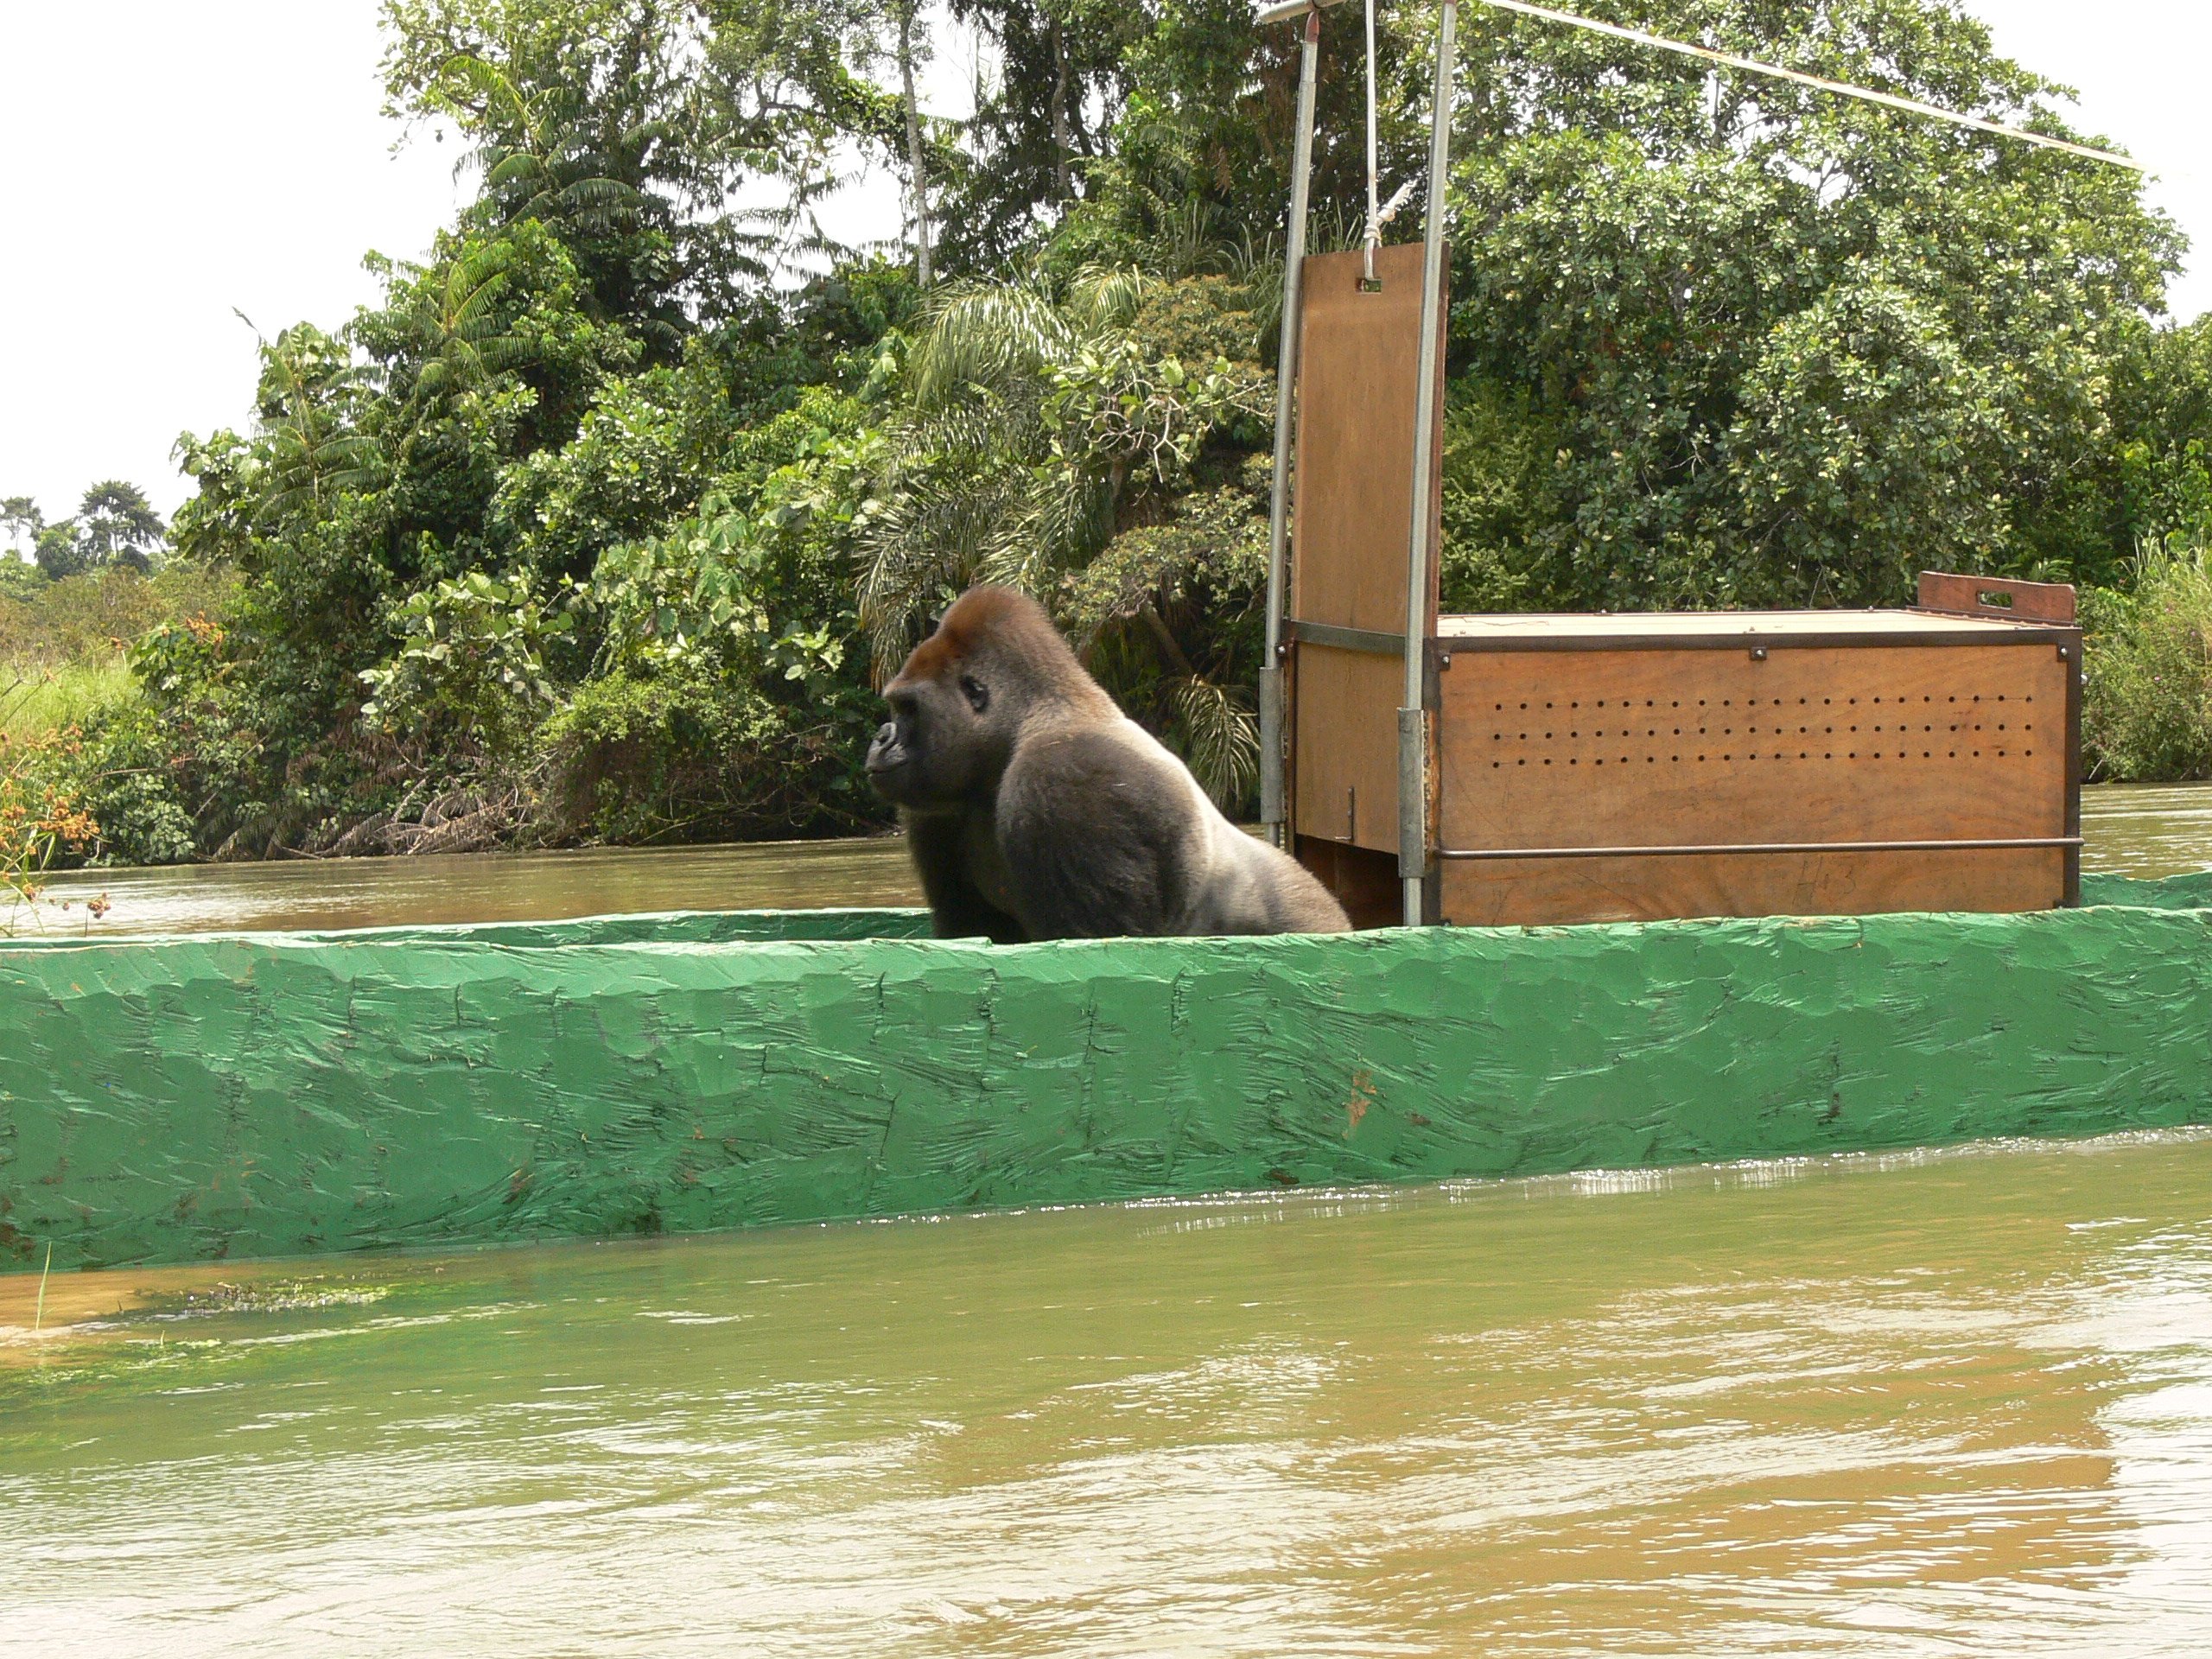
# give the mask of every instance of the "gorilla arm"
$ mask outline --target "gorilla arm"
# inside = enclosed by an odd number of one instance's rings
[[[1108,723],[1083,727],[1025,742],[1001,784],[996,826],[1022,922],[1034,939],[1152,935],[1179,931],[1178,877],[1187,859],[1186,810],[1180,808],[1179,791],[1168,791]]]
[[[967,810],[926,811],[908,809],[901,813],[909,850],[933,916],[933,931],[938,938],[987,938],[998,944],[1022,943],[1033,937],[1021,922],[988,899],[971,874],[976,849],[975,827]]]

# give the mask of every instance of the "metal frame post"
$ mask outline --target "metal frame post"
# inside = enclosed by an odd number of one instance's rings
[[[1434,565],[1431,498],[1433,492],[1438,372],[1441,348],[1444,232],[1454,85],[1457,0],[1441,0],[1428,170],[1420,336],[1404,650],[1404,691],[1399,721],[1400,866],[1406,926],[1420,926],[1425,920],[1424,892],[1428,867],[1427,782],[1429,736],[1426,696],[1427,595]]]
[[[1287,742],[1282,628],[1285,613],[1290,474],[1303,262],[1306,246],[1316,94],[1320,14],[1317,6],[1305,12],[1285,260],[1270,518],[1264,657],[1260,673],[1261,818],[1275,846],[1288,848],[1292,836],[1285,786]]]

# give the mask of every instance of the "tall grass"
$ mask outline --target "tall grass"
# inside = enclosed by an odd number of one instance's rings
[[[10,934],[24,909],[37,900],[40,878],[59,855],[91,845],[99,832],[69,787],[56,779],[56,761],[65,760],[73,737],[49,728],[20,738],[13,734],[16,724],[29,725],[22,712],[33,688],[19,681],[0,683],[0,938]]]
[[[72,728],[83,730],[95,724],[100,715],[130,700],[137,687],[126,658],[118,652],[107,652],[56,666],[31,663],[0,665],[0,739],[19,746]]]
[[[2152,544],[2140,553],[2132,594],[2096,593],[2084,620],[2088,626],[2087,680],[2083,713],[2084,757],[2092,777],[2110,781],[2171,782],[2212,779],[2212,571],[2207,570],[2205,549]]]

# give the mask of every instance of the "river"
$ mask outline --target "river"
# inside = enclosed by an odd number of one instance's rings
[[[445,922],[531,920],[648,911],[918,905],[921,900],[901,843],[890,838],[652,849],[627,849],[403,859],[303,861],[75,873],[53,881],[36,915],[18,919],[19,929],[97,936],[238,929],[300,930]],[[2153,877],[2212,867],[2212,785],[2097,787],[2084,791],[2085,868]]]
[[[1390,1191],[1284,1194],[677,1239],[68,1275],[0,1277],[0,1655],[588,1655],[946,1656],[2195,1655],[2212,1651],[2212,1135],[2179,1135]],[[896,902],[911,897],[894,842],[130,873],[71,879],[69,902],[106,891],[103,930],[338,925],[709,906]],[[2104,790],[2089,797],[2090,867],[2145,874],[2212,864],[2212,791]]]

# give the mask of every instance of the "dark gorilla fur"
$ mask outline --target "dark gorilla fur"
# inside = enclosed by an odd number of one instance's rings
[[[898,805],[939,937],[986,936],[1001,943],[1082,937],[1344,931],[1351,925],[1339,904],[1290,857],[1237,830],[1213,804],[1179,760],[1126,716],[1084,669],[1039,605],[1013,589],[982,586],[961,596],[884,691],[893,718],[878,730],[866,764],[879,789]]]

